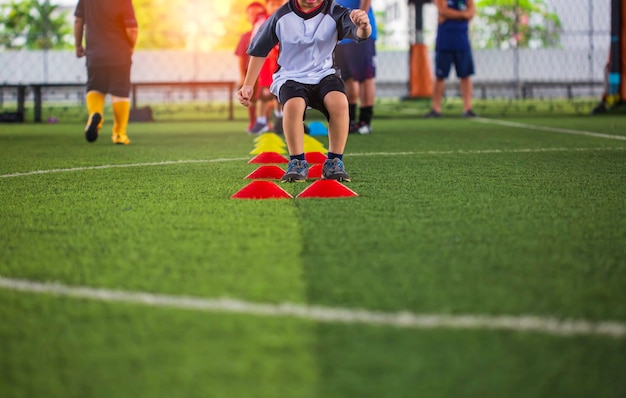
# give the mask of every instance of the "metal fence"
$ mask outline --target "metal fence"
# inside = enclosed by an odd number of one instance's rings
[[[533,98],[538,99],[600,97],[604,88],[604,68],[607,61],[610,43],[611,0],[546,0],[548,10],[558,15],[562,25],[559,41],[551,48],[523,48],[487,49],[479,48],[482,40],[477,34],[483,21],[477,18],[473,21],[474,56],[476,67],[474,96],[478,98]],[[83,59],[77,59],[72,51],[4,51],[0,52],[0,110],[15,107],[19,94],[14,85],[43,85],[41,99],[45,104],[58,103],[67,106],[81,103],[84,88],[75,86],[86,82],[86,72]],[[136,83],[179,83],[221,81],[239,81],[237,60],[232,52],[148,51],[136,51],[132,72],[132,81]],[[378,39],[377,74],[378,97],[402,98],[408,94],[409,68],[408,50],[412,37],[409,7],[406,0],[380,0],[375,3],[382,33]],[[225,91],[199,95],[179,87],[179,90],[163,88],[147,92],[137,101],[138,105],[167,104],[203,101],[223,101],[231,95]],[[424,36],[426,44],[433,49],[437,15],[433,5],[425,5],[424,10]],[[457,81],[453,73],[447,86],[447,97],[458,96]],[[27,103],[35,100],[33,89],[27,88],[23,94]],[[55,85],[49,89],[44,88],[46,84]]]

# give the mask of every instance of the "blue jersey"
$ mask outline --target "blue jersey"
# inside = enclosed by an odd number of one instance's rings
[[[470,50],[469,31],[469,20],[461,20],[449,19],[438,25],[438,30],[436,42],[436,50]],[[467,0],[446,0],[448,8],[462,11],[467,9]]]
[[[338,41],[345,38],[350,38],[360,41],[365,40],[356,36],[357,27],[350,19],[350,11],[331,0],[326,0],[315,10],[309,13],[302,12],[298,7],[295,0],[291,0],[270,16],[263,24],[256,35],[252,39],[247,51],[248,55],[259,57],[266,57],[270,51],[276,44],[281,44],[277,61],[278,69],[274,74],[270,91],[277,96],[282,85],[289,79],[304,84],[317,84],[325,77],[336,73],[333,61],[333,54]]]
[[[377,38],[377,30],[374,12],[371,6],[367,12],[370,23],[372,30],[369,38],[376,40]],[[351,10],[355,9],[359,9],[361,0],[335,0],[338,4]],[[340,42],[341,45],[351,40],[345,39]]]

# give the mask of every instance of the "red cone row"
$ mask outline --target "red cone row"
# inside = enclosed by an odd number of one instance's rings
[[[231,198],[244,199],[274,199],[293,198],[293,196],[272,181],[265,180],[278,180],[283,176],[284,170],[275,164],[289,163],[284,156],[274,152],[263,152],[256,156],[247,163],[252,164],[266,164],[259,167],[244,178],[249,179],[255,179],[253,181],[231,196]],[[358,194],[337,181],[333,180],[317,180],[295,197],[298,198],[328,198],[349,197],[358,196]],[[311,152],[304,154],[307,162],[313,164],[309,169],[308,178],[321,178],[322,170],[322,164],[327,156],[320,152]]]

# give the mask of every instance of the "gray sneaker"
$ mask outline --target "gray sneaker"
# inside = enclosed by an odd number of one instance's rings
[[[249,133],[250,134],[260,134],[269,131],[269,128],[267,124],[264,124],[257,122],[250,128]]]
[[[349,175],[345,171],[344,165],[342,161],[338,157],[333,159],[328,159],[324,162],[322,170],[322,179],[336,180],[339,181],[350,182],[351,180]]]
[[[285,174],[281,177],[281,182],[304,182],[308,176],[309,164],[304,160],[293,159],[288,163],[287,168]]]

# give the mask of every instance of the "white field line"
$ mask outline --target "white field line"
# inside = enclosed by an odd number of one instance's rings
[[[273,304],[255,303],[225,298],[212,299],[195,297],[162,295],[142,292],[133,292],[92,288],[81,286],[68,286],[57,283],[45,283],[0,277],[0,288],[14,291],[49,294],[105,302],[122,302],[143,305],[151,307],[164,307],[199,311],[249,315],[263,317],[295,318],[318,322],[345,324],[362,324],[393,327],[407,329],[445,329],[503,330],[517,332],[533,332],[543,334],[562,336],[598,336],[622,339],[626,337],[626,323],[611,321],[594,322],[585,320],[571,320],[533,316],[446,315],[442,314],[416,314],[408,312],[387,313],[358,309],[324,307],[287,303]]]
[[[36,171],[22,172],[0,175],[0,177],[5,178],[45,174],[71,172],[117,168],[143,167],[146,166],[157,166],[194,163],[215,163],[224,162],[249,160],[249,158],[223,158],[224,159],[201,160],[178,160],[168,161],[152,162],[128,164],[115,164],[94,166],[78,167],[59,169],[37,170]]]
[[[431,155],[472,154],[538,153],[553,152],[576,152],[599,151],[625,151],[626,147],[606,147],[584,148],[574,148],[559,147],[555,148],[503,149],[469,150],[443,151],[418,151],[394,152],[347,153],[347,156],[408,156]],[[37,171],[19,172],[0,175],[0,178],[8,178],[47,174],[84,171],[117,168],[159,166],[183,164],[196,163],[214,163],[249,160],[249,158],[222,158],[218,159],[181,160],[125,164],[117,164],[79,167],[60,169],[36,170]]]
[[[523,123],[483,118],[472,118],[473,121],[486,124],[491,124],[503,126],[520,128],[533,130],[567,134],[588,136],[592,137],[626,141],[626,136],[604,134],[595,132],[580,130],[568,129],[544,126],[541,126]]]

